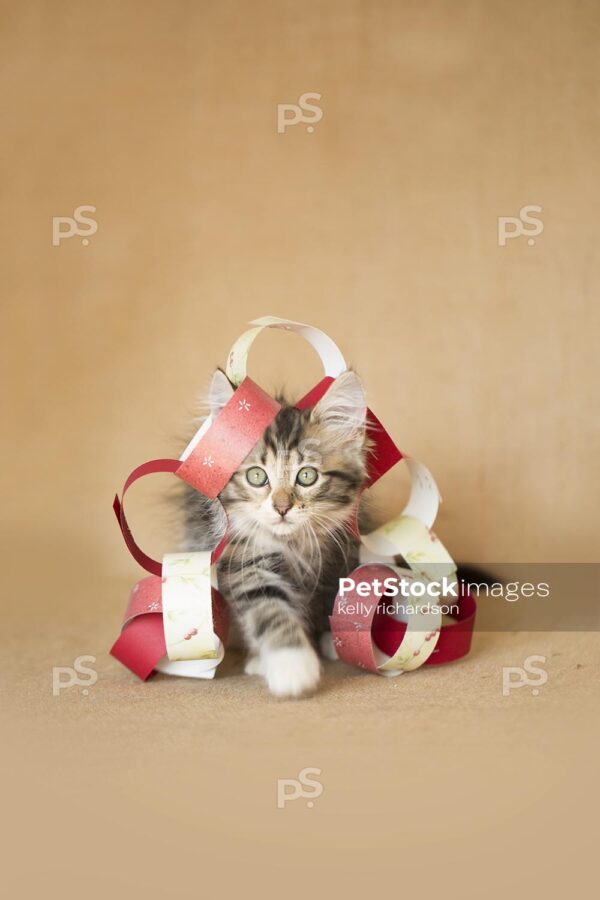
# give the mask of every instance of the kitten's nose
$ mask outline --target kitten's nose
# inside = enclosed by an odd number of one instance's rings
[[[274,508],[280,515],[283,519],[291,508],[292,502],[287,494],[277,494],[273,496],[272,504]]]

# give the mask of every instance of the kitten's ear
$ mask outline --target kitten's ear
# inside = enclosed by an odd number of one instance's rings
[[[213,416],[217,415],[231,398],[234,392],[234,389],[223,371],[218,368],[214,374],[211,383],[208,396],[210,412]]]
[[[366,398],[363,386],[357,375],[351,371],[346,371],[335,380],[312,411],[313,418],[332,431],[339,432],[341,436],[353,433],[360,437],[364,432],[366,409]]]

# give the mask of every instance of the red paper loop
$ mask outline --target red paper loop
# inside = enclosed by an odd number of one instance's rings
[[[372,587],[369,596],[376,598],[376,602],[364,605],[365,611],[356,613],[350,622],[337,596],[330,621],[334,642],[337,636],[339,656],[346,662],[377,672],[378,668],[372,650],[373,644],[390,658],[395,655],[405,634],[407,625],[378,610],[377,607],[384,590],[377,592],[373,589],[376,578],[382,585],[386,577],[395,575],[394,569],[381,564],[367,564],[357,568],[350,576],[356,582],[370,583]],[[442,626],[436,647],[424,665],[437,665],[457,660],[469,653],[476,615],[476,601],[461,584],[456,621],[451,624]],[[350,600],[355,597],[351,591]],[[357,579],[357,573],[361,573],[361,577]]]
[[[162,575],[162,564],[142,551],[134,539],[123,509],[123,500],[126,492],[133,483],[145,475],[159,473],[173,473],[211,499],[215,499],[255,445],[281,408],[279,404],[250,379],[246,378],[237,389],[203,436],[184,461],[171,459],[152,460],[134,469],[125,482],[121,498],[115,497],[113,508],[126,544],[133,557],[146,571],[158,576]],[[214,551],[213,562],[219,557],[226,543],[225,537]]]
[[[472,595],[461,584],[460,588],[461,592],[458,601],[458,615],[453,623],[442,626],[437,644],[432,654],[423,665],[438,665],[457,660],[468,654],[470,650],[476,615],[476,602]],[[406,629],[406,624],[397,621],[385,614],[376,616],[373,626],[372,634],[374,643],[383,652],[391,656],[400,643]]]
[[[379,672],[378,663],[374,655],[372,633],[374,621],[378,615],[378,605],[385,593],[384,582],[386,578],[396,575],[394,570],[383,564],[374,563],[360,566],[354,570],[350,576],[357,582],[371,583],[370,602],[360,603],[361,595],[355,590],[349,592],[349,598],[343,599],[339,593],[336,597],[330,623],[332,636],[338,657],[343,661],[375,673]],[[350,617],[346,612],[347,599],[356,608]],[[379,590],[375,590],[375,579],[379,582]],[[357,577],[360,572],[361,578]]]
[[[281,408],[279,404],[247,376],[239,386],[208,429],[176,471],[176,475],[211,499],[216,498],[260,439]]]
[[[111,655],[128,668],[143,681],[147,680],[157,664],[166,654],[166,646],[162,621],[162,616],[149,613],[135,618],[123,631],[110,650]]]
[[[364,487],[369,488],[390,469],[403,458],[403,454],[396,446],[384,427],[371,410],[367,408],[366,417],[366,425],[368,434],[373,446],[368,458],[367,469],[367,476]],[[314,407],[324,395],[335,379],[327,375],[310,391],[295,404],[298,409],[306,409]]]
[[[176,473],[181,464],[179,460],[169,459],[159,459],[150,461],[134,469],[127,479],[124,486],[121,501],[116,494],[113,505],[114,511],[126,544],[133,558],[147,571],[156,576],[162,576],[162,564],[144,553],[135,541],[125,515],[123,505],[124,495],[133,483],[145,475],[159,473]]]

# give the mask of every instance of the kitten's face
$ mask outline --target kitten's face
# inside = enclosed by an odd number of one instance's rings
[[[299,410],[293,407],[284,406],[261,440],[245,460],[220,495],[233,531],[246,535],[267,533],[271,538],[287,540],[296,535],[325,534],[339,529],[348,519],[365,477],[365,434],[364,429],[365,399],[361,384],[354,372],[348,372],[338,378],[313,410]],[[221,383],[221,400],[225,393],[232,393],[232,388]]]

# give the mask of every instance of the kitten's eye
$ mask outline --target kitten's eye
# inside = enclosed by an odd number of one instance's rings
[[[268,478],[266,471],[262,468],[258,466],[253,466],[248,469],[246,473],[246,477],[249,484],[255,487],[261,487],[267,484]]]
[[[300,469],[297,474],[296,483],[302,486],[310,486],[314,484],[318,477],[318,473],[315,468],[307,466]]]

